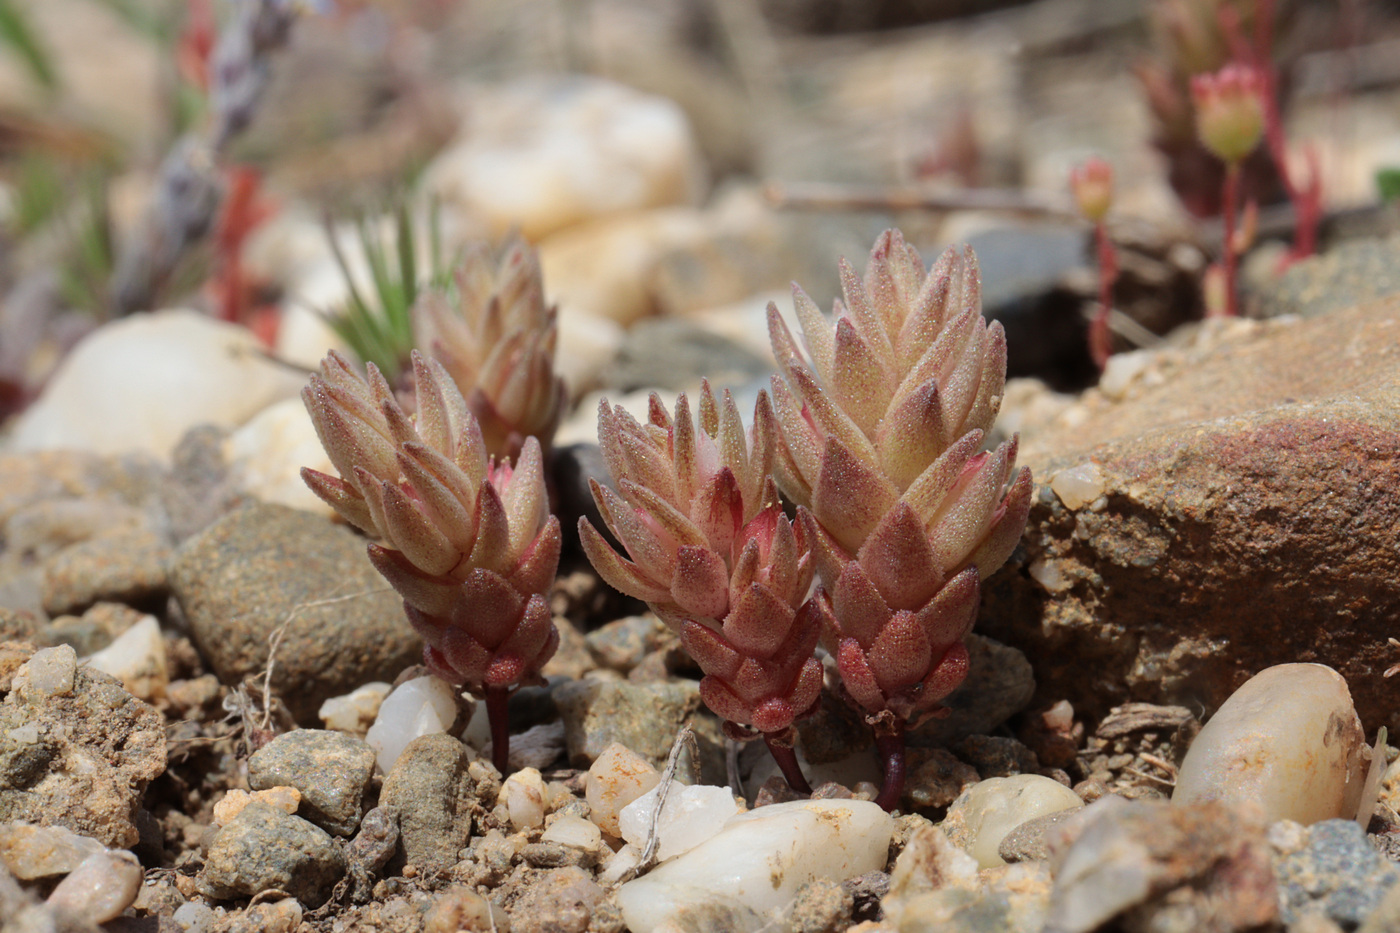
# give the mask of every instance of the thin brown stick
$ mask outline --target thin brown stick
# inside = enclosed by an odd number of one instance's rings
[[[976,210],[1080,222],[1080,217],[1066,198],[1050,198],[1025,191],[1012,189],[964,189],[949,191],[933,191],[910,188],[892,188],[815,183],[780,184],[770,183],[764,190],[766,200],[776,208],[815,210],[887,211],[916,210],[943,212]]]

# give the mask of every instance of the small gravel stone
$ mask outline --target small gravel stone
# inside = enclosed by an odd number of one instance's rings
[[[44,610],[51,615],[80,611],[100,600],[140,603],[163,595],[167,588],[167,567],[172,551],[164,537],[149,528],[134,528],[109,533],[66,547],[44,563],[42,597]]]
[[[854,896],[843,884],[829,879],[816,879],[800,888],[795,899],[783,913],[779,928],[787,933],[843,933],[849,926],[854,905]]]
[[[0,861],[16,879],[27,880],[66,874],[76,869],[87,857],[105,851],[105,847],[99,842],[60,826],[35,826],[23,823],[9,822],[0,825]]]
[[[585,680],[564,683],[554,690],[554,697],[566,727],[566,742],[571,762],[577,767],[587,767],[610,744],[617,741],[658,767],[665,763],[675,737],[684,723],[700,706],[698,683],[688,681],[641,684]]]
[[[89,856],[54,888],[46,903],[64,917],[90,924],[103,924],[119,916],[136,898],[143,876],[141,865],[132,853],[122,850],[106,850]]]
[[[924,749],[910,748],[907,753],[910,771],[905,785],[904,799],[917,808],[943,808],[952,803],[964,789],[978,782],[980,778],[976,769],[960,760],[950,752],[941,748]]]
[[[1072,790],[1049,778],[1033,774],[1021,774],[1010,777],[987,779],[967,788],[952,805],[942,826],[951,841],[971,854],[983,869],[1004,864],[998,852],[1000,843],[1010,831],[1025,822],[1048,813],[1081,808],[1084,803]]]
[[[384,780],[379,797],[380,807],[393,807],[399,813],[400,853],[389,863],[391,871],[399,871],[406,864],[413,864],[420,873],[433,873],[446,869],[458,861],[458,853],[468,843],[474,813],[480,808],[473,796],[475,788],[468,771],[470,755],[461,741],[444,734],[420,736],[409,744]]]
[[[1368,842],[1363,830],[1353,820],[1325,820],[1306,828],[1306,842],[1301,848],[1281,855],[1275,863],[1283,921],[1291,924],[1310,912],[1322,914],[1347,929],[1355,929],[1374,911],[1400,878],[1400,870],[1377,853]]]
[[[425,919],[424,933],[458,933],[463,930],[475,933],[493,930],[508,933],[512,929],[505,910],[489,901],[476,891],[466,885],[457,885],[449,889],[437,898]]]
[[[588,633],[585,637],[588,648],[599,666],[625,674],[640,663],[645,655],[662,647],[667,641],[668,631],[663,623],[653,614],[649,612],[641,615],[631,616],[609,622]]]
[[[1074,808],[1052,812],[1027,820],[1014,828],[1004,836],[998,847],[998,856],[1007,863],[1043,860],[1049,857],[1050,852],[1047,834],[1056,827],[1061,825],[1080,809]]]
[[[972,735],[953,745],[953,750],[959,757],[976,768],[983,778],[1004,777],[1018,774],[1033,773],[1039,770],[1039,763],[1032,751],[1018,740],[1002,736]]]
[[[348,871],[353,884],[352,899],[357,903],[363,903],[369,900],[375,878],[396,852],[399,840],[398,813],[393,807],[376,807],[366,813],[360,824],[359,832],[347,848]]]
[[[604,891],[587,872],[575,865],[551,870],[527,888],[510,912],[512,933],[583,933],[588,929],[594,908],[604,898]]]
[[[363,740],[340,732],[310,729],[300,729],[282,734],[252,755],[248,762],[248,781],[251,788],[258,790],[279,786],[292,786],[302,793],[298,814],[336,836],[351,836],[359,825],[363,799],[368,792],[375,765],[375,753]]]
[[[346,857],[329,834],[305,820],[263,803],[253,802],[244,808],[233,822],[219,830],[206,853],[204,866],[197,879],[197,889],[202,895],[218,900],[257,895],[264,891],[280,890],[308,906],[315,907],[323,903],[346,870]]]

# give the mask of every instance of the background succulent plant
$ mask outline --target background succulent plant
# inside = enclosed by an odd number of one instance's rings
[[[567,391],[553,369],[557,338],[556,309],[546,303],[538,258],[532,246],[517,238],[509,243],[497,264],[483,245],[469,249],[453,270],[454,289],[432,288],[422,293],[411,311],[416,343],[438,359],[459,388],[480,425],[487,449],[494,456],[515,458],[527,437],[534,436],[546,452],[564,411]]]
[[[981,314],[978,270],[973,252],[946,251],[931,272],[896,230],[878,238],[862,278],[843,260],[840,270],[844,301],[837,301],[834,327],[799,288],[794,295],[804,343],[799,346],[772,304],[769,309],[770,339],[782,375],[772,378],[777,476],[784,492],[798,504],[821,585],[812,601],[823,623],[823,644],[836,659],[845,692],[867,715],[885,758],[886,778],[880,801],[892,809],[903,785],[903,730],[940,711],[939,703],[967,676],[968,656],[962,640],[976,618],[981,578],[1006,561],[1024,529],[1031,490],[1029,470],[1015,470],[1015,438],[990,452],[978,451],[1000,405],[1005,377],[1005,340],[1000,324],[987,325]]]
[[[763,425],[748,436],[729,392],[717,403],[708,383],[703,383],[697,425],[684,395],[678,399],[673,418],[653,394],[646,425],[604,401],[599,410],[599,442],[618,491],[593,482],[593,493],[606,524],[631,557],[619,555],[586,519],[579,520],[584,549],[602,578],[620,591],[644,600],[676,633],[705,674],[700,686],[702,698],[724,720],[730,735],[739,739],[762,734],[792,787],[809,793],[792,750],[792,723],[814,710],[822,687],[822,665],[812,656],[819,636],[814,609],[804,606],[813,575],[804,531],[783,514],[771,473],[771,415],[766,396],[759,396],[757,420]]]
[[[310,488],[348,521],[381,540],[368,546],[371,561],[403,598],[407,617],[426,642],[425,662],[434,674],[485,699],[491,724],[495,765],[506,774],[508,755],[506,701],[514,688],[538,680],[538,671],[557,649],[558,639],[547,597],[557,570],[561,541],[559,521],[550,514],[539,443],[527,437],[514,464],[489,457],[481,428],[441,363],[414,352],[411,359],[416,388],[416,414],[410,418],[375,365],[369,363],[367,378],[360,377],[344,358],[332,351],[302,394],[321,441],[340,476],[303,468],[302,475]]]

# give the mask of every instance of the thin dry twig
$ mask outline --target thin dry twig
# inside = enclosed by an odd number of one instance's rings
[[[658,824],[666,799],[675,780],[682,750],[686,747],[690,749],[693,760],[698,760],[698,745],[690,725],[684,725],[677,735],[670,750],[667,763],[657,788],[657,798],[650,817],[647,841],[638,863],[614,882],[615,887],[648,872],[656,864],[659,845]]]
[[[932,191],[913,188],[893,188],[814,183],[800,184],[768,184],[764,190],[766,200],[776,208],[819,210],[873,210],[884,211],[917,210],[944,212],[972,210],[997,212],[1082,223],[1081,219],[1067,198],[1051,198],[1025,191],[1010,189],[965,189],[949,191]]]
[[[1142,752],[1138,756],[1146,762],[1157,767],[1173,777],[1177,774],[1177,769],[1175,765],[1168,761],[1150,753],[1146,752]]]

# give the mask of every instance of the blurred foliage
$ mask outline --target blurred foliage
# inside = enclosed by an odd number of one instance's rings
[[[327,238],[350,291],[344,307],[327,315],[328,323],[362,361],[374,363],[392,383],[405,368],[414,345],[412,310],[420,292],[427,288],[450,288],[452,275],[442,242],[440,210],[435,202],[429,206],[426,244],[419,243],[407,198],[400,197],[392,209],[392,233],[387,233],[379,220],[360,213],[354,219],[356,240],[370,273],[371,291],[363,292],[337,237],[328,222]],[[420,278],[420,253],[427,264],[426,280]]]
[[[1376,174],[1376,183],[1379,195],[1382,201],[1388,203],[1400,201],[1400,165],[1379,169]]]
[[[18,57],[35,81],[48,90],[54,90],[59,87],[60,77],[47,50],[31,27],[21,8],[21,0],[0,0],[0,42],[9,47]]]

